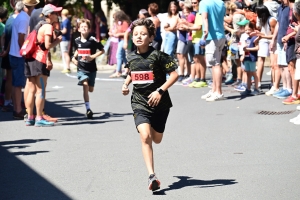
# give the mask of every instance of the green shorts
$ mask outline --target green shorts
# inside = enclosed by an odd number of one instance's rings
[[[77,73],[77,77],[79,81],[78,84],[78,85],[82,86],[83,85],[83,81],[87,80],[88,81],[88,85],[92,87],[94,87],[95,83],[95,79],[97,74],[97,72],[88,72],[78,71]]]

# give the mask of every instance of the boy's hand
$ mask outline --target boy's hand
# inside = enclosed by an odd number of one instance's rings
[[[129,94],[129,90],[127,85],[125,84],[123,84],[122,89],[122,94],[125,96]]]
[[[91,56],[86,56],[85,60],[89,62],[95,59],[93,55]]]
[[[78,65],[78,61],[74,58],[72,58],[72,62],[77,66]]]
[[[149,106],[154,107],[158,105],[161,99],[161,93],[160,95],[158,91],[155,91],[151,93],[148,97],[149,98],[148,103]]]

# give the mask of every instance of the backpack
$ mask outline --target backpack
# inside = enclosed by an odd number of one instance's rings
[[[34,52],[35,52],[38,45],[42,45],[37,41],[37,37],[40,26],[41,28],[44,24],[48,24],[48,22],[44,21],[42,21],[37,24],[32,32],[30,32],[30,33],[25,40],[20,50],[20,55],[24,57],[26,59],[32,58]]]
[[[250,21],[250,23],[254,24],[255,26],[256,24],[257,18],[257,14],[249,10],[245,9],[244,8],[245,14],[246,19]]]

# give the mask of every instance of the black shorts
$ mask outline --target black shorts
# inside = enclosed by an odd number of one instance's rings
[[[286,51],[286,62],[288,63],[294,60],[296,60],[295,47],[295,43],[291,42],[288,42],[287,48]]]
[[[136,127],[141,124],[146,123],[150,124],[152,128],[156,131],[160,133],[163,133],[165,129],[165,127],[169,113],[170,110],[168,108],[168,110],[156,112],[151,114],[152,113],[146,114],[147,113],[136,112],[133,114]]]
[[[6,69],[10,70],[11,68],[9,60],[9,56],[8,55],[4,57],[3,56],[2,61],[1,67],[2,69]]]
[[[48,76],[50,76],[50,72],[47,68],[46,70],[46,64],[42,63],[38,61],[33,58],[31,59],[26,59],[25,62],[25,68],[24,72],[26,77],[33,77],[41,75]]]

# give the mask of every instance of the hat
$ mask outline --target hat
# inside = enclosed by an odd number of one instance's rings
[[[42,13],[45,17],[46,16],[54,12],[57,12],[62,10],[62,7],[55,7],[55,6],[51,4],[46,4],[48,5],[45,5],[42,11]]]
[[[141,9],[139,12],[139,14],[147,14],[149,12],[145,9]]]
[[[34,6],[38,4],[39,2],[39,0],[23,0],[23,4],[27,6]]]
[[[249,20],[245,19],[242,20],[242,21],[235,23],[240,26],[244,26],[248,24],[249,22]]]

